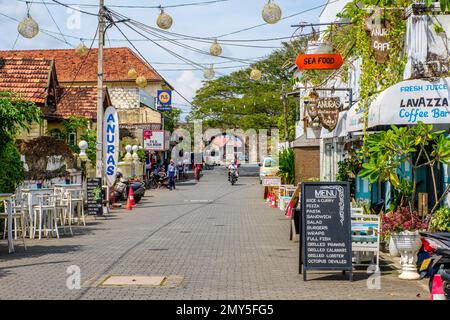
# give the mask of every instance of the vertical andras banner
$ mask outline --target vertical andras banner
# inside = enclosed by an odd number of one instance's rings
[[[114,184],[116,176],[119,152],[119,122],[118,118],[117,111],[112,105],[105,110],[103,129],[104,161],[105,174],[106,180],[108,186],[112,186]]]

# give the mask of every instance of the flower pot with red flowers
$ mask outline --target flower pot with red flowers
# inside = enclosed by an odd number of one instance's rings
[[[398,278],[408,280],[416,280],[420,278],[420,275],[418,274],[416,265],[418,252],[421,247],[421,243],[419,231],[428,229],[425,221],[418,215],[416,211],[411,211],[410,208],[402,207],[393,212],[383,215],[383,233],[390,233],[394,243],[401,256],[400,261],[402,267],[402,271]]]

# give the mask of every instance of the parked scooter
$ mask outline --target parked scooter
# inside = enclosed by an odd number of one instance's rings
[[[424,232],[420,233],[424,250],[431,256],[422,262],[422,263],[419,271],[422,279],[428,274],[430,275],[429,288],[431,294],[434,278],[436,274],[441,275],[445,297],[449,300],[450,298],[450,233],[432,233]]]
[[[126,201],[128,197],[129,190],[131,185],[133,192],[135,203],[139,203],[142,198],[145,194],[145,184],[142,182],[130,182],[128,179],[124,179],[122,173],[117,174],[116,182],[114,186],[115,193],[115,197],[116,201]]]

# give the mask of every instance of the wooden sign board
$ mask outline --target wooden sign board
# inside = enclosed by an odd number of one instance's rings
[[[336,97],[328,97],[326,98],[322,98],[318,99],[317,108],[318,115],[321,125],[329,131],[335,130],[339,117],[339,113],[341,105],[340,98]]]
[[[100,178],[87,178],[87,206],[88,214],[90,215],[103,216],[103,201],[102,186],[102,182]]]
[[[371,23],[369,19],[366,22],[366,31],[370,34],[371,38],[371,44],[375,59],[377,63],[382,64],[386,63],[389,57],[391,46],[390,42],[388,38],[390,31],[390,25],[389,21],[383,19],[379,19],[378,23]]]
[[[302,184],[301,203],[302,207],[300,253],[300,273],[303,273],[303,279],[306,281],[308,270],[336,270],[349,271],[350,275],[350,280],[352,280],[352,255],[350,201],[350,190],[348,182],[342,183],[306,182]]]
[[[263,185],[263,186],[268,187],[280,187],[281,185],[281,177],[271,176],[273,177],[265,177],[262,179]]]
[[[339,54],[301,54],[296,58],[296,63],[297,67],[301,70],[328,70],[339,69],[343,64],[343,57]]]

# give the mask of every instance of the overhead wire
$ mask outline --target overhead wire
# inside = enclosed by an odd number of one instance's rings
[[[41,0],[45,7],[50,17],[57,28],[59,32],[59,33],[62,37],[63,40],[67,42],[67,41],[59,26],[53,16],[50,10],[46,4],[45,4],[44,0]]]

